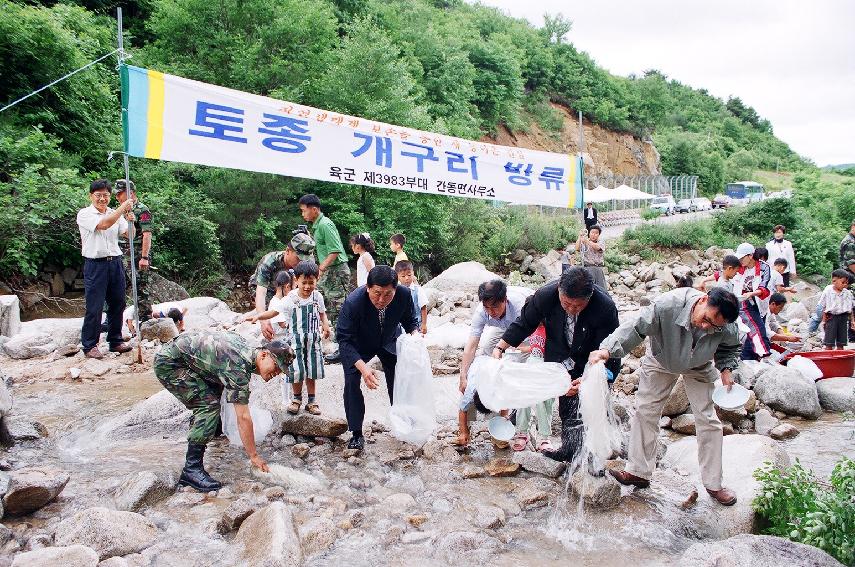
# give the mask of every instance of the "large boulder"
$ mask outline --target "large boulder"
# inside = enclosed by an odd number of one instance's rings
[[[686,393],[685,386],[681,375],[674,385],[671,393],[663,408],[662,414],[670,417],[683,414],[690,409],[689,399]]]
[[[486,281],[494,279],[501,279],[500,276],[486,269],[484,265],[478,262],[463,262],[451,266],[436,277],[425,283],[422,287],[427,288],[433,288],[445,292],[453,292],[476,293],[479,285]]]
[[[849,378],[837,377],[827,379],[819,380],[816,384],[820,404],[826,411],[845,412],[855,412],[855,378]]]
[[[0,295],[0,336],[12,337],[18,333],[21,327],[20,312],[20,301],[16,295]]]
[[[10,446],[25,442],[38,440],[48,435],[48,430],[43,424],[27,416],[21,415],[9,414],[0,419],[0,440],[5,445]]]
[[[47,547],[30,551],[16,555],[11,565],[13,567],[96,567],[99,562],[98,554],[91,548],[81,545],[73,545],[66,547]]]
[[[115,556],[122,556],[142,551],[154,543],[159,532],[150,520],[139,514],[131,512],[111,510],[101,507],[93,507],[85,510],[59,523],[55,533],[55,544],[66,546],[77,544],[85,545],[94,549],[102,560]]]
[[[291,511],[286,505],[280,502],[274,502],[251,515],[243,521],[234,540],[235,544],[243,546],[242,565],[249,567],[296,567],[302,563],[303,553],[299,536],[295,527]]]
[[[781,318],[786,321],[791,321],[795,319],[798,319],[802,321],[808,321],[813,311],[809,311],[803,302],[798,302],[792,301],[787,303],[786,307],[781,314]]]
[[[142,471],[127,480],[119,487],[114,495],[114,502],[118,510],[135,512],[146,506],[150,506],[168,497],[174,493],[177,480],[175,474],[171,471],[158,474],[151,471]]]
[[[679,563],[683,567],[758,567],[796,565],[804,567],[842,567],[841,563],[825,552],[818,548],[777,537],[764,535],[741,534],[719,541],[695,543],[685,551]]]
[[[46,333],[30,334],[20,334],[3,343],[3,348],[6,354],[12,358],[17,359],[25,359],[47,355],[56,350],[57,346],[50,334]]]
[[[769,366],[758,373],[754,387],[756,393],[759,400],[771,408],[785,413],[789,415],[797,415],[811,419],[817,419],[822,413],[822,408],[820,404],[816,386],[813,380],[804,376],[801,372],[781,365],[767,365]]]
[[[232,325],[243,319],[241,315],[232,311],[224,301],[212,297],[195,297],[177,301],[170,302],[169,305],[180,309],[187,308],[184,320],[185,330],[202,330],[219,327],[223,325]]]
[[[274,416],[274,423],[280,423],[279,429],[282,434],[300,435],[312,437],[337,437],[347,431],[347,422],[343,419],[326,415],[315,415],[304,412],[294,415],[289,414],[286,412],[277,412]]]
[[[149,295],[150,300],[153,304],[178,301],[188,299],[191,295],[180,285],[167,279],[155,272],[149,271],[149,281],[146,289]]]
[[[809,314],[813,314],[815,311],[821,294],[815,294],[810,296],[802,298],[799,303],[805,307]]]
[[[177,436],[182,435],[190,421],[192,414],[178,399],[165,389],[134,405],[126,413],[106,420],[99,425],[95,434],[116,440],[134,439],[159,435]]]
[[[69,479],[69,474],[65,471],[57,468],[44,466],[46,467],[32,467],[19,469],[9,473],[9,484],[3,499],[3,505],[6,515],[15,516],[28,514],[41,508],[54,500],[66,485]]]
[[[536,274],[540,275],[548,282],[556,279],[560,277],[562,272],[561,252],[551,249],[546,255],[536,259],[532,262],[531,267]]]
[[[57,348],[79,344],[81,340],[81,331],[83,318],[46,318],[44,319],[37,319],[22,323],[20,334],[25,335],[33,335],[45,333],[50,335]]]
[[[696,505],[686,512],[694,535],[703,538],[724,538],[739,534],[752,532],[755,527],[755,515],[751,504],[760,486],[753,476],[754,471],[768,461],[778,468],[789,466],[789,457],[780,444],[766,436],[747,434],[724,436],[723,441],[723,456],[722,460],[723,476],[722,484],[736,493],[738,500],[734,506],[723,507],[706,495],[700,477],[697,449],[697,438],[692,436],[682,438],[668,446],[663,462],[664,466],[684,475],[696,488],[700,495]],[[663,471],[658,468],[654,475],[654,482],[661,481],[665,485]]]

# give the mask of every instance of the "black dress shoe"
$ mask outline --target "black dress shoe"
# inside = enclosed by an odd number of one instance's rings
[[[347,449],[351,450],[355,450],[362,451],[364,448],[364,436],[354,437],[349,440],[347,445]]]
[[[337,348],[335,351],[329,354],[324,356],[324,360],[329,363],[333,363],[340,362],[341,359],[339,350]]]

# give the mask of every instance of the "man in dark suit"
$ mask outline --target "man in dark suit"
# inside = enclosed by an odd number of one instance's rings
[[[588,202],[586,207],[583,211],[583,216],[585,224],[586,229],[590,232],[591,227],[597,224],[598,216],[597,210],[593,207],[592,203]]]
[[[411,293],[407,287],[397,284],[397,276],[391,267],[379,264],[369,271],[366,285],[358,288],[349,294],[340,311],[336,330],[345,380],[344,391],[345,412],[352,437],[347,445],[348,449],[362,450],[365,446],[362,430],[365,408],[361,385],[362,380],[369,389],[376,389],[379,383],[377,377],[367,364],[375,355],[380,359],[385,376],[390,403],[393,396],[395,369],[397,359],[395,342],[400,332],[399,324],[409,334],[418,329]]]
[[[494,358],[500,358],[508,346],[516,347],[543,322],[546,330],[544,361],[563,363],[573,379],[569,391],[559,398],[559,413],[562,423],[562,447],[555,451],[544,451],[545,455],[556,460],[571,461],[583,443],[583,427],[579,412],[578,390],[584,368],[591,352],[599,349],[599,344],[619,326],[618,314],[615,304],[606,292],[595,285],[589,272],[580,267],[572,267],[562,274],[559,280],[546,284],[529,297],[516,321],[507,329],[493,352]],[[618,375],[621,363],[619,357],[607,360],[606,367],[614,377]]]

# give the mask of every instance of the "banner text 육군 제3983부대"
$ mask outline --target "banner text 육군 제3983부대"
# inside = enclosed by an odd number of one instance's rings
[[[580,157],[466,140],[382,123],[225,88],[133,66],[122,65],[122,79],[125,149],[131,156],[292,176],[327,181],[390,188],[426,194],[499,200],[513,203],[578,208],[582,207],[582,178]]]

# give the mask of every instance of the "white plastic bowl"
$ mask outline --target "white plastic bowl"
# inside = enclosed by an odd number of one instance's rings
[[[509,441],[514,436],[515,430],[515,426],[507,419],[501,416],[495,416],[488,421],[488,428],[489,432],[493,438],[502,441]]]
[[[726,410],[735,410],[743,407],[750,397],[750,391],[738,383],[733,384],[730,392],[728,392],[726,387],[718,380],[712,396],[713,402],[719,407]]]

